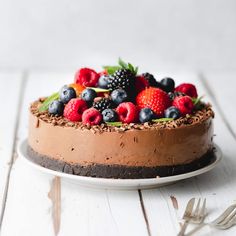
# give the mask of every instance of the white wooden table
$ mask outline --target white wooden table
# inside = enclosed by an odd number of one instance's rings
[[[212,220],[217,216],[229,205],[235,201],[236,197],[236,106],[235,102],[236,90],[236,73],[170,73],[159,73],[157,79],[165,75],[172,76],[178,82],[193,82],[198,86],[199,94],[206,94],[205,99],[210,101],[213,105],[216,113],[215,124],[215,141],[222,149],[224,157],[219,166],[210,172],[197,177],[182,181],[169,186],[151,190],[133,191],[119,191],[86,189],[59,178],[42,173],[26,165],[17,155],[16,150],[19,140],[27,137],[27,116],[29,103],[43,95],[48,95],[57,90],[64,84],[72,83],[74,73],[32,72],[28,71],[22,72],[14,72],[0,71],[0,98],[1,104],[0,131],[0,236],[19,236],[78,235],[82,236],[87,235],[133,235],[137,236],[176,235],[179,229],[183,212],[188,200],[193,197],[207,197],[208,221]],[[236,227],[224,232],[212,229],[207,226],[196,235],[236,235]]]

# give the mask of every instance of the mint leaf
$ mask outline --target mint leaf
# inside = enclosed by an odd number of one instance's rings
[[[59,92],[55,92],[57,93],[54,93],[45,100],[39,108],[39,112],[42,112],[48,110],[49,104],[53,101],[59,99]]]
[[[201,96],[197,98],[192,98],[193,103],[196,110],[200,110],[205,106],[203,102],[202,103],[202,98],[205,96]]]
[[[120,57],[118,60],[118,64],[124,69],[128,69],[128,67],[127,63],[125,63]]]
[[[122,122],[106,122],[107,125],[118,127],[122,126]]]
[[[103,66],[103,70],[104,68],[110,76],[111,75],[115,73],[115,71],[119,70],[120,69],[122,68],[119,66]]]
[[[172,118],[162,118],[158,119],[153,119],[152,121],[156,123],[161,122],[171,121],[175,119]]]
[[[91,89],[98,93],[103,93],[110,92],[110,90],[108,89],[99,88],[95,87],[88,87],[86,88]]]

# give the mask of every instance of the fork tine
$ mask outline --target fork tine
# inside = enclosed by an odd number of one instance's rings
[[[219,229],[223,229],[224,230],[229,228],[236,224],[236,212],[235,212],[233,217],[230,218],[232,219],[229,219],[227,223],[223,225],[219,226],[215,226]]]
[[[197,204],[197,205],[193,213],[193,217],[196,217],[198,214],[201,200],[199,197]]]
[[[236,211],[233,211],[233,213],[228,215],[228,217],[227,217],[221,222],[215,225],[217,227],[223,227],[229,223],[233,218],[234,220],[234,218],[236,215]]]
[[[232,205],[225,210],[220,216],[210,223],[211,225],[215,225],[218,224],[224,220],[236,207],[236,204],[234,204]]]
[[[206,204],[206,198],[204,198],[204,201],[201,209],[199,215],[200,217],[204,217],[205,216]]]

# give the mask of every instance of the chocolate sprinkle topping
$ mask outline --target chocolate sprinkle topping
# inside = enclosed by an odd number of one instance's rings
[[[189,114],[184,117],[180,117],[179,119],[168,121],[164,121],[156,123],[150,123],[148,122],[143,124],[135,123],[127,124],[123,124],[119,127],[110,126],[104,123],[100,125],[91,126],[82,124],[82,122],[70,122],[65,118],[61,116],[56,116],[50,115],[47,111],[41,112],[38,110],[45,98],[39,98],[39,100],[31,104],[30,109],[31,113],[37,117],[38,119],[51,124],[55,126],[70,127],[77,129],[86,130],[90,130],[94,133],[111,132],[118,132],[122,133],[128,130],[139,130],[158,129],[162,129],[166,128],[171,129],[191,125],[198,123],[204,122],[206,120],[210,118],[214,118],[214,113],[212,109],[210,104],[206,104],[202,110],[196,110],[193,114]]]

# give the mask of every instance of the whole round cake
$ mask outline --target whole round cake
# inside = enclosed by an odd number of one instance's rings
[[[74,83],[63,86],[61,90],[46,98],[41,98],[31,104],[30,109],[28,145],[28,155],[31,160],[47,168],[71,174],[85,176],[111,178],[153,178],[180,174],[199,169],[214,161],[213,130],[213,120],[214,114],[209,104],[204,103],[198,95],[196,87],[192,84],[186,82],[175,87],[175,80],[167,77],[158,82],[151,73],[137,74],[138,68],[119,59],[119,64],[115,66],[106,66],[102,72],[98,73],[88,68],[81,68],[75,75]]]

